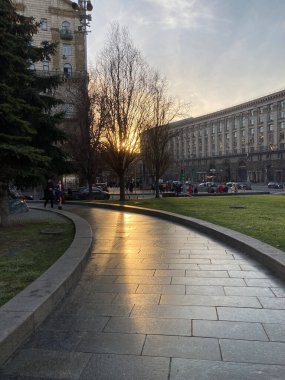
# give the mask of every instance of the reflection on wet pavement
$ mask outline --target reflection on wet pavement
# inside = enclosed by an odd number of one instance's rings
[[[8,374],[18,375],[17,379],[38,378],[61,379],[168,379],[258,379],[267,379],[271,378],[284,379],[285,351],[285,285],[258,263],[222,243],[188,228],[152,217],[131,213],[98,209],[74,207],[73,211],[89,221],[92,227],[94,238],[91,257],[77,286],[4,370],[3,379],[8,378]]]

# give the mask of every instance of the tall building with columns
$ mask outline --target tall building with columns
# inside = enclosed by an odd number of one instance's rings
[[[266,182],[273,181],[285,183],[285,89],[244,103],[199,117],[185,119],[177,122],[171,123],[170,127],[175,133],[170,143],[173,154],[173,163],[167,174],[168,178],[179,179],[180,173],[184,172],[184,178],[194,182],[213,179],[217,181],[239,181]]]

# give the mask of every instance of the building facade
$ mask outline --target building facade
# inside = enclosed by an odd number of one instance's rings
[[[30,69],[34,71],[37,76],[59,75],[63,81],[56,91],[55,96],[64,102],[58,109],[66,113],[63,121],[60,126],[68,134],[73,134],[78,127],[78,122],[74,98],[70,95],[71,91],[76,94],[76,88],[87,85],[88,81],[87,64],[87,46],[86,42],[87,30],[91,17],[90,13],[92,6],[90,0],[80,0],[76,1],[66,0],[12,0],[17,12],[22,14],[27,17],[33,17],[35,21],[39,23],[38,33],[34,35],[34,44],[39,47],[43,40],[57,44],[55,54],[50,57],[50,61],[36,62],[30,65]],[[78,175],[72,175],[64,177],[65,187],[78,187]]]
[[[272,181],[285,183],[285,89],[226,109],[198,117],[185,119],[177,122],[171,123],[170,127],[174,134],[170,144],[173,155],[173,163],[167,174],[167,178],[178,179],[182,174],[184,179],[195,182],[213,179],[217,181],[247,181],[265,183]]]
[[[16,10],[25,16],[32,17],[40,24],[38,33],[34,35],[34,42],[38,47],[43,40],[47,41],[57,43],[57,49],[55,54],[51,57],[51,61],[47,61],[36,63],[30,67],[40,74],[56,73],[64,75],[65,79],[83,75],[86,68],[84,46],[84,33],[81,32],[82,27],[79,15],[78,10],[74,9],[73,2],[69,0],[13,0]]]

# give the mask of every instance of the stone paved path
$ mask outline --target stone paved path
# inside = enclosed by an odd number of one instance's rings
[[[62,379],[104,379],[109,380],[202,379],[285,379],[285,283],[274,277],[259,264],[217,241],[189,229],[151,217],[115,211],[79,208],[73,210],[92,224],[95,239],[90,260],[78,285],[31,339],[6,366],[0,376],[1,380]]]

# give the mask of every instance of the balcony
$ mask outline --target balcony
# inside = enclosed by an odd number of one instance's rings
[[[73,34],[71,30],[66,28],[62,28],[61,30],[60,28],[60,35],[61,39],[66,40],[72,40],[73,38]]]

